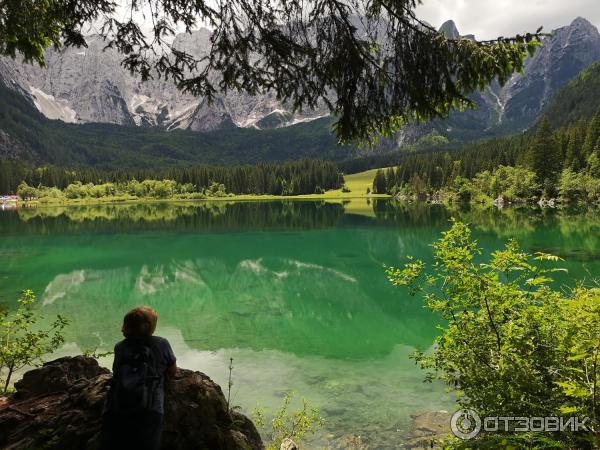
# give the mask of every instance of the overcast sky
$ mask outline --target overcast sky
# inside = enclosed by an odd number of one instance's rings
[[[447,20],[454,20],[461,35],[473,34],[479,39],[492,39],[502,36],[510,36],[521,33],[536,31],[538,27],[543,26],[545,31],[549,32],[557,28],[570,24],[576,17],[581,16],[587,19],[597,27],[600,27],[600,0],[422,0],[423,4],[417,8],[418,16],[437,28]],[[130,0],[117,0],[120,5],[128,4]]]
[[[600,0],[423,0],[423,5],[418,8],[418,16],[438,28],[445,20],[454,19],[460,34],[475,34],[478,39],[491,39],[501,36],[507,36],[532,31],[543,25],[546,32],[570,24],[575,17],[582,16],[598,27],[600,23]]]

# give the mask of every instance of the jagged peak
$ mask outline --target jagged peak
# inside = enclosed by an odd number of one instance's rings
[[[454,21],[453,20],[449,20],[445,22],[444,22],[439,29],[439,32],[444,34],[447,38],[452,39],[457,39],[461,36]]]
[[[577,16],[572,22],[569,26],[572,27],[578,26],[582,26],[590,28],[596,28],[592,23],[585,18],[580,16]]]
[[[596,26],[591,23],[590,21],[583,17],[579,16],[574,19],[570,24],[559,28],[553,31],[553,35],[564,33],[573,33],[573,32],[586,34],[591,35],[598,35],[600,34]]]

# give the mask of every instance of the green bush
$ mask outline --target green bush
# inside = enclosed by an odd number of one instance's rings
[[[563,269],[553,267],[560,258],[542,253],[531,255],[521,250],[515,241],[508,242],[504,249],[493,252],[487,262],[479,263],[481,252],[466,225],[455,221],[450,230],[443,233],[442,238],[434,244],[435,263],[427,274],[424,262],[411,260],[402,268],[386,268],[389,279],[395,286],[409,286],[412,294],[420,294],[429,309],[440,314],[447,322],[431,354],[417,353],[413,357],[427,373],[427,380],[441,379],[456,393],[458,407],[474,409],[482,417],[590,417],[589,428],[597,431],[600,427],[600,370],[598,366],[600,354],[600,289],[577,286],[571,289],[556,288],[551,275]],[[449,440],[447,448],[599,448],[600,436],[590,432],[557,432],[521,434],[501,431],[496,433],[481,433],[477,438],[466,443]]]
[[[36,299],[34,293],[30,290],[26,290],[18,300],[18,308],[12,312],[7,309],[0,313],[0,378],[4,383],[2,392],[6,393],[13,375],[19,369],[41,363],[45,355],[54,351],[64,343],[63,330],[69,323],[67,319],[59,315],[50,325],[45,328],[38,327],[38,322],[43,319],[38,312],[33,309]]]
[[[27,183],[23,181],[19,185],[17,189],[17,195],[23,199],[34,198],[38,198],[39,194],[37,189],[28,185]]]
[[[284,397],[282,405],[275,411],[268,425],[267,426],[266,414],[265,410],[259,407],[254,410],[252,416],[253,421],[262,434],[267,436],[267,443],[266,450],[278,450],[285,439],[288,438],[299,444],[309,435],[317,432],[324,426],[324,420],[319,414],[318,410],[302,397],[301,402],[301,407],[294,411],[289,411],[293,400],[293,393],[287,393]]]
[[[561,174],[558,185],[558,189],[561,200],[568,202],[598,202],[600,199],[600,179],[595,178],[586,172],[575,172],[570,169],[565,169]]]

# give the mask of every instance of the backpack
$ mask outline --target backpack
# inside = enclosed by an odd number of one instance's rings
[[[138,344],[131,354],[124,360],[118,370],[114,375],[111,387],[111,409],[123,413],[133,413],[151,411],[156,393],[160,383],[161,375],[157,373],[154,357],[153,346],[147,342],[143,342]]]

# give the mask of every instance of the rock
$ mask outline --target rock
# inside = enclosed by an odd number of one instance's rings
[[[295,442],[291,439],[289,438],[285,438],[282,442],[280,446],[280,450],[299,450],[299,448]]]
[[[554,208],[557,206],[557,201],[555,198],[551,198],[547,200],[543,198],[538,201],[538,205],[543,208],[547,207]]]
[[[418,415],[413,416],[412,431],[405,448],[411,449],[424,448],[436,448],[436,442],[441,438],[450,433],[450,426],[451,414],[446,411],[429,411]]]
[[[36,448],[49,448],[65,450],[97,450],[99,446],[99,435],[101,428],[101,416],[111,374],[107,369],[100,367],[95,359],[81,356],[57,359],[27,373],[15,386],[17,392],[0,403],[0,448],[7,449]],[[253,423],[246,417],[236,412],[229,412],[225,398],[220,387],[203,373],[180,369],[175,377],[166,383],[165,422],[162,450],[206,449],[264,449],[260,436]]]
[[[436,205],[441,204],[443,204],[443,198],[442,196],[438,191],[431,196],[429,201],[428,202],[428,203]]]
[[[75,357],[73,358],[63,358],[47,363],[39,369],[33,370],[26,372],[21,380],[15,383],[15,387],[17,391],[15,398],[22,400],[29,399],[41,395],[68,390],[72,385],[76,385],[80,382],[84,382],[102,375],[110,375],[110,370],[100,367],[95,359],[82,357]]]
[[[369,447],[365,442],[363,438],[359,435],[353,434],[348,434],[339,438],[333,447],[337,449],[352,450],[367,450]]]
[[[505,199],[501,196],[500,196],[494,200],[494,205],[498,207],[499,208],[503,208],[505,204]]]

